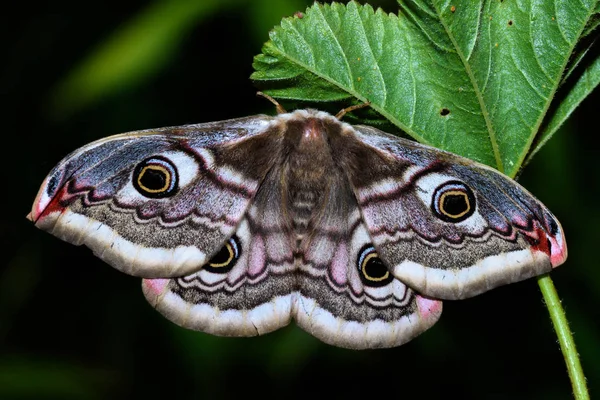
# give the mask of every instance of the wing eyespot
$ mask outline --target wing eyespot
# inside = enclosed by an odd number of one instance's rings
[[[234,235],[224,245],[210,260],[203,268],[204,270],[215,273],[228,273],[235,265],[241,256],[239,239]]]
[[[476,206],[475,197],[472,190],[466,185],[459,181],[449,181],[439,186],[434,192],[431,207],[434,214],[443,221],[456,223],[463,221],[469,217],[474,213]]]
[[[166,158],[158,156],[154,156],[143,161],[136,166],[133,173],[132,180],[133,185],[138,192],[144,196],[150,198],[158,198],[169,197],[175,194],[178,188],[178,177],[177,170],[174,164]]]
[[[384,286],[391,282],[393,278],[388,269],[380,258],[372,245],[368,244],[361,249],[357,262],[361,280],[366,286],[377,287]]]

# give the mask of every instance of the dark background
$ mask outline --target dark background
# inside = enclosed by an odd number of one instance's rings
[[[67,97],[61,87],[83,61],[109,39],[157,4],[139,1],[90,3],[70,0],[50,3],[19,3],[18,10],[0,17],[2,60],[0,67],[1,115],[3,146],[0,233],[3,258],[0,267],[0,398],[203,398],[243,396],[278,397],[324,396],[323,388],[339,397],[421,397],[563,399],[571,397],[570,383],[557,341],[535,279],[504,287],[466,301],[446,302],[440,323],[405,346],[387,350],[353,351],[326,346],[293,325],[263,337],[244,339],[220,338],[179,328],[154,311],[144,300],[138,279],[121,274],[94,257],[89,249],[70,245],[36,229],[24,218],[46,173],[67,153],[91,141],[109,135],[139,129],[218,120],[274,110],[271,104],[254,96],[256,91],[249,79],[253,55],[258,54],[270,28],[283,17],[305,9],[309,1],[224,1],[209,13],[195,18],[178,40],[165,47],[162,57],[143,61],[148,68],[90,101],[81,100],[87,86],[83,84]],[[600,93],[595,91],[520,176],[520,182],[545,203],[562,222],[569,246],[569,260],[552,274],[570,321],[592,395],[600,390],[600,333],[598,304],[600,297],[598,181],[600,148],[597,118]],[[396,10],[393,1],[379,2],[388,11]]]

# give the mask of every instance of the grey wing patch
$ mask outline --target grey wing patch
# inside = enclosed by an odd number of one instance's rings
[[[390,274],[387,266],[378,258],[368,231],[362,220],[355,201],[346,184],[332,189],[321,218],[315,221],[311,230],[315,233],[304,243],[298,263],[298,290],[294,313],[294,317],[302,328],[327,343],[352,349],[381,348],[397,346],[410,340],[433,325],[440,316],[442,308],[441,302],[423,297]]]
[[[119,135],[93,143],[71,154],[52,171],[42,185],[30,216],[39,228],[49,231],[60,238],[75,244],[84,244],[92,249],[96,255],[123,272],[142,277],[160,277],[181,276],[198,269],[218,251],[235,231],[266,174],[278,157],[281,126],[275,123],[270,125],[267,118],[256,117],[217,123],[170,128]],[[146,162],[152,170],[167,171],[163,180],[172,186],[168,196],[154,195],[152,186],[146,194],[141,191],[140,167]],[[148,184],[158,185],[155,181],[149,178]]]
[[[566,245],[560,225],[548,209],[517,183],[492,169],[461,157],[389,135],[372,128],[356,127],[354,146],[362,148],[376,168],[388,173],[377,176],[367,176],[361,163],[348,174],[358,201],[361,213],[380,255],[396,277],[427,296],[444,299],[457,299],[470,297],[503,284],[511,283],[544,273],[561,264],[566,259]]]

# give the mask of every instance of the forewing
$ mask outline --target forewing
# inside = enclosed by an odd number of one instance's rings
[[[344,162],[349,164],[348,176],[353,186],[364,221],[381,257],[397,278],[425,295],[442,299],[457,299],[470,297],[500,285],[518,281],[547,272],[564,262],[567,254],[564,236],[559,223],[548,209],[517,183],[494,170],[461,157],[390,135],[370,127],[358,126],[349,142],[358,156]],[[441,209],[451,210],[458,207],[457,214],[449,218]],[[452,196],[458,192],[462,195],[456,197],[464,203],[452,203]]]
[[[235,231],[279,151],[279,128],[269,123],[269,117],[258,116],[248,118],[212,123],[134,132],[113,136],[90,144],[70,154],[55,167],[42,184],[29,217],[41,228],[68,242],[78,245],[84,244],[93,250],[96,255],[123,272],[142,277],[162,277],[181,276],[197,270],[215,254]],[[172,184],[172,190],[166,196],[142,194],[134,176],[149,162],[151,168],[168,170],[170,177],[164,185]]]

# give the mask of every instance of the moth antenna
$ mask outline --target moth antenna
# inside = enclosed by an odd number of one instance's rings
[[[257,96],[262,97],[266,99],[276,106],[276,109],[278,114],[283,114],[288,112],[272,97],[262,92],[258,91],[257,94]]]
[[[335,116],[338,120],[341,120],[345,114],[352,111],[370,106],[371,103],[367,101],[367,102],[355,105],[345,108],[338,112]]]

